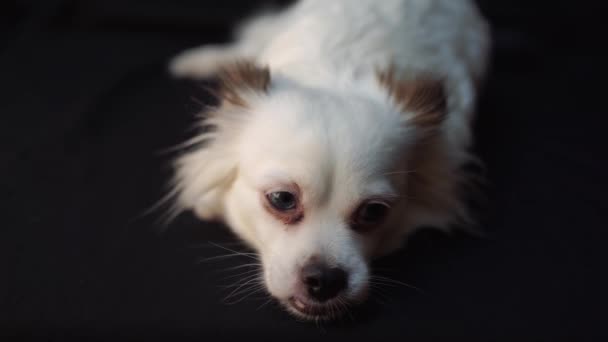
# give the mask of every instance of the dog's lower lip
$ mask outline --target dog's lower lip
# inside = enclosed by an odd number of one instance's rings
[[[294,309],[301,314],[308,317],[313,318],[327,318],[329,313],[326,309],[324,304],[311,303],[304,299],[299,298],[294,296],[288,299],[288,304]]]
[[[318,315],[322,313],[322,309],[313,304],[309,304],[304,300],[297,297],[291,297],[288,301],[291,306],[299,312],[306,315]]]
[[[296,298],[295,297],[292,301],[295,307],[303,311],[306,310],[307,306],[300,300]]]
[[[291,306],[295,308],[299,311],[305,313],[307,313],[309,311],[310,305],[308,305],[302,300],[296,297],[290,297],[288,300],[288,302]]]

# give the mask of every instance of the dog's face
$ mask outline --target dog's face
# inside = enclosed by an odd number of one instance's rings
[[[226,90],[221,108],[206,122],[217,127],[207,137],[207,145],[183,157],[177,166],[183,205],[192,208],[203,218],[220,218],[226,221],[238,235],[251,244],[259,253],[263,268],[263,277],[267,290],[293,313],[305,318],[329,318],[346,304],[359,301],[366,297],[369,275],[368,262],[393,234],[407,205],[408,152],[444,114],[435,112],[441,107],[411,101],[431,101],[423,96],[437,96],[427,89],[416,96],[416,89],[399,90],[392,76],[380,77],[377,89],[386,98],[369,96],[374,90],[339,91],[313,89],[290,83],[287,79],[270,79],[266,70],[260,70],[250,65],[237,65],[223,82],[230,87],[239,82],[239,87]],[[409,91],[408,105],[419,106],[419,114],[407,108],[406,114],[398,99],[390,100],[396,91]]]

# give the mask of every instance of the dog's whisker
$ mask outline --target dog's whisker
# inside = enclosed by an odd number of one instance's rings
[[[250,291],[257,291],[263,289],[263,286],[259,284],[250,284],[240,289],[236,289],[239,290],[235,292],[223,299],[227,300],[231,298],[238,298],[238,297],[247,293]]]
[[[186,247],[193,248],[209,248],[214,247],[212,248],[217,248],[217,246],[208,242],[203,243],[190,244]],[[222,242],[221,245],[226,246],[244,246],[244,243],[239,241],[232,241],[230,242]],[[256,254],[254,253],[248,253],[251,254]]]
[[[247,275],[257,274],[260,271],[256,268],[254,269],[247,270],[234,274],[225,276],[223,279],[228,279],[236,277],[241,277]]]
[[[386,294],[382,292],[378,291],[378,289],[374,289],[376,290],[372,290],[372,292],[373,296],[371,296],[376,302],[382,305],[387,305],[387,303],[391,301],[391,298]]]
[[[231,279],[236,277],[240,277],[249,275],[250,276],[254,274],[258,275],[256,274],[260,271],[258,269],[255,269],[251,270],[247,270],[241,273],[234,275],[227,276],[222,279],[226,280]]]
[[[225,272],[232,271],[244,268],[251,267],[255,267],[259,270],[262,266],[262,264],[258,262],[259,263],[249,263],[223,269],[219,271]]]
[[[344,310],[343,307],[339,301],[340,300],[336,300],[336,301],[334,304],[334,305],[336,312],[336,318],[342,319],[343,317]]]
[[[388,295],[388,293],[386,290],[386,284],[374,283],[370,282],[370,289],[372,293],[377,294],[375,293],[382,295]]]
[[[228,298],[224,299],[224,303],[230,305],[236,304],[243,301],[251,296],[256,293],[258,293],[264,289],[261,287],[254,287],[252,288],[248,288],[244,289],[231,297],[232,299],[233,300],[228,300],[231,298]]]
[[[230,297],[224,298],[222,301],[224,304],[231,305],[238,303],[242,301],[250,295],[262,290],[261,288],[247,288],[238,292],[234,295]]]
[[[220,260],[228,258],[237,257],[247,256],[249,255],[241,254],[223,254],[225,255],[221,255],[205,258],[203,258],[197,261],[197,263],[202,263],[216,260]],[[257,255],[253,253],[252,253],[252,255]]]
[[[320,329],[324,334],[326,331],[326,330],[323,326],[323,321],[322,321],[320,316],[316,315],[315,317],[314,315],[315,324],[319,330]]]
[[[377,275],[372,275],[371,274],[370,279],[384,281],[393,283],[406,286],[413,286],[409,284],[403,282],[389,277]]]
[[[254,284],[256,282],[260,281],[261,277],[260,276],[256,274],[251,277],[245,279],[250,279],[248,280],[243,282],[225,297],[224,300],[226,300],[234,296],[238,293],[239,290],[248,285]]]
[[[385,305],[389,302],[391,301],[391,297],[389,293],[385,290],[385,288],[377,284],[370,284],[370,287],[371,293],[380,304]]]
[[[247,285],[247,282],[254,280],[255,276],[256,275],[252,275],[245,277],[242,279],[233,284],[225,285],[223,285],[217,286],[221,289],[232,291],[231,293],[238,290],[238,289],[243,287],[243,286]]]
[[[402,286],[410,288],[416,290],[421,293],[425,293],[423,290],[413,285],[407,283],[383,276],[374,275],[370,277],[370,283],[375,283],[380,285],[395,286]]]
[[[355,319],[350,309],[350,306],[348,302],[340,298],[338,298],[339,303],[340,303],[344,310],[344,312],[346,312],[353,323],[355,320]]]
[[[229,302],[226,300],[230,299],[228,297],[224,299],[224,302],[229,305],[231,305],[239,303],[248,298],[252,295],[259,292],[264,290],[264,288],[263,284],[257,284],[259,285],[247,288],[246,288],[233,295],[232,294],[232,298],[237,298],[235,297],[241,296],[241,297]]]
[[[354,318],[351,313],[347,305],[343,302],[338,302],[337,307],[338,305],[340,317],[344,317],[348,316],[348,318],[352,321],[354,321]]]
[[[259,264],[246,264],[244,265],[237,266],[233,267],[230,267],[218,270],[216,271],[219,272],[224,272],[222,273],[233,271],[240,270],[244,268],[246,269],[241,272],[243,273],[238,273],[238,275],[249,274],[247,273],[255,272],[259,272],[263,265]],[[231,278],[235,276],[231,275],[223,279]]]
[[[238,254],[243,256],[248,257],[257,261],[258,260],[257,255],[256,253],[250,253],[240,252],[223,246],[216,244],[212,242],[208,242],[211,244],[217,247],[233,253]],[[255,257],[251,255],[256,255]]]
[[[251,274],[244,276],[244,277],[233,284],[225,285],[219,287],[226,288],[230,288],[242,286],[245,283],[259,276],[260,275],[253,273],[255,274]]]
[[[374,281],[370,281],[370,285],[374,285],[386,287],[395,287],[402,286],[404,285],[398,284],[397,284],[386,282]],[[414,287],[408,286],[405,287],[412,288]]]
[[[338,302],[334,302],[332,305],[334,308],[335,313],[333,318],[336,319],[341,318],[343,313],[342,307],[340,306]]]
[[[267,300],[255,309],[257,310],[255,311],[258,311],[273,301],[273,298],[270,298]]]
[[[336,313],[334,311],[335,307],[335,303],[333,302],[329,302],[331,303],[327,306],[327,310],[329,311],[328,317],[329,316],[330,319],[334,319],[335,316],[336,318]]]

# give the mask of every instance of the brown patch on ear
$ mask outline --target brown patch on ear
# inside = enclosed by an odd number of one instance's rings
[[[444,195],[453,193],[452,187],[455,176],[449,163],[449,159],[439,137],[435,135],[429,139],[414,146],[408,159],[408,166],[416,172],[407,173],[408,179],[408,198],[410,198],[412,203],[422,207],[433,208],[439,210],[447,210],[452,203],[449,203],[452,199]]]
[[[238,61],[225,66],[220,69],[219,76],[220,87],[219,96],[222,100],[231,104],[247,108],[247,104],[241,95],[243,91],[267,92],[270,82],[270,70],[266,67],[259,67],[251,61]]]
[[[447,105],[446,97],[442,80],[426,75],[410,80],[398,80],[396,68],[392,66],[385,71],[379,71],[377,74],[378,82],[388,90],[390,95],[401,108],[405,112],[413,112],[414,116],[407,121],[421,128],[426,128],[431,129],[436,127],[442,122],[446,115]]]
[[[447,230],[455,225],[471,226],[473,221],[470,215],[470,210],[464,196],[474,188],[466,174],[459,165],[454,164],[449,154],[446,143],[441,135],[430,135],[424,142],[420,142],[412,149],[407,161],[408,168],[415,171],[407,173],[407,180],[406,193],[408,198],[406,215],[407,225],[424,226],[433,226]]]

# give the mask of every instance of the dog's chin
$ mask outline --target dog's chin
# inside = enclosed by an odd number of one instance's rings
[[[286,299],[280,300],[281,304],[286,308],[288,312],[301,319],[309,321],[331,321],[339,318],[353,309],[353,307],[358,305],[365,301],[368,292],[364,289],[360,294],[352,298],[342,295],[324,302],[319,302],[300,295],[292,295]]]
[[[309,321],[329,321],[334,320],[346,313],[352,304],[344,298],[337,297],[337,298],[321,303],[313,301],[303,297],[293,296],[281,302],[291,314],[301,319]]]

